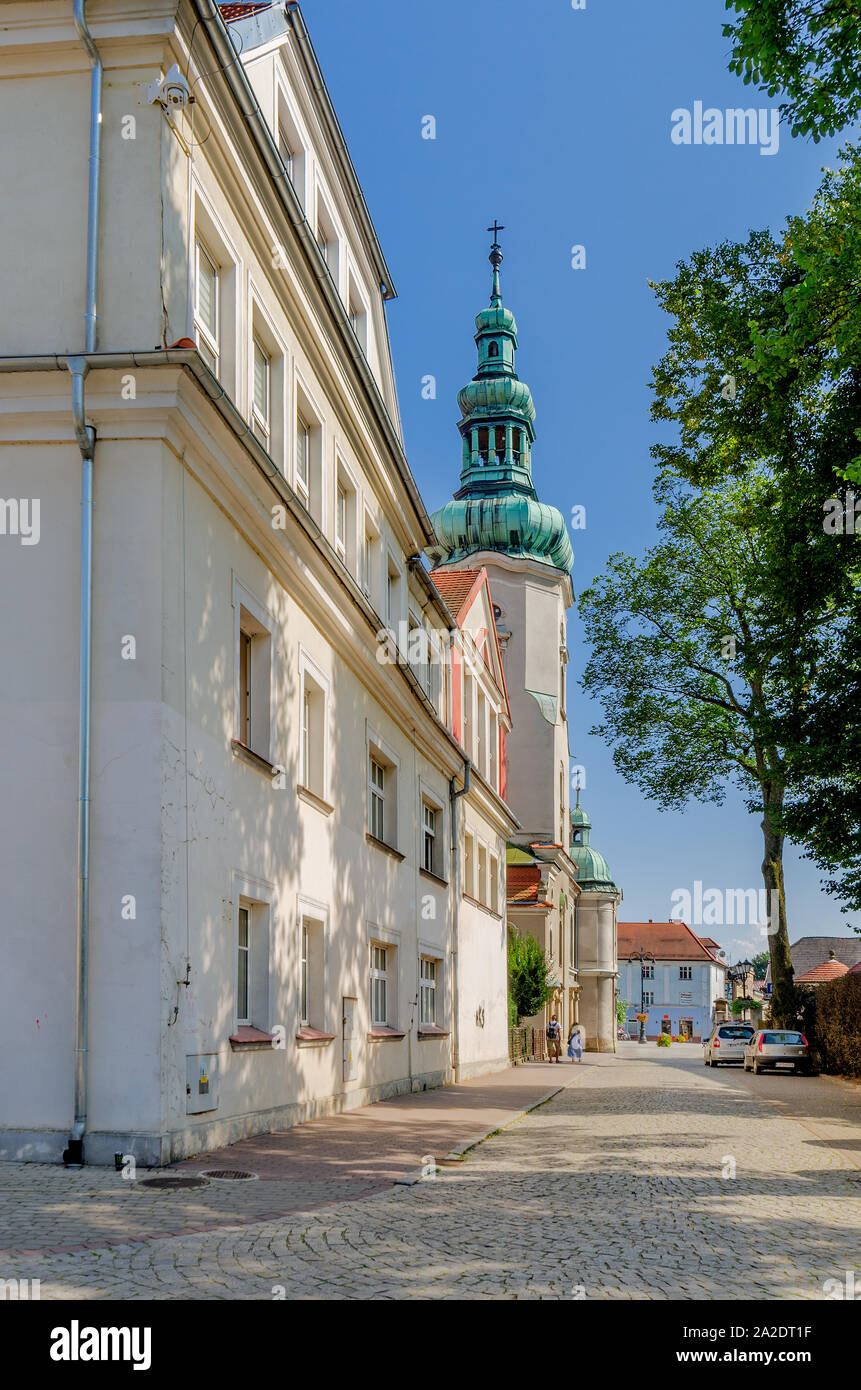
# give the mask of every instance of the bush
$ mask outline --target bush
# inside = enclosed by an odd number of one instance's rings
[[[804,1002],[802,1009],[802,1023],[809,1029],[808,1040],[818,1065],[827,1072],[853,1077],[861,1077],[861,974],[850,974],[830,983],[818,986]]]
[[[662,1047],[671,1047],[671,1039],[670,1035],[661,1033],[657,1039],[657,1046]]]
[[[538,1014],[552,994],[548,976],[549,964],[547,956],[534,937],[528,934],[522,934],[515,928],[510,929],[508,944],[508,967],[510,986],[510,995],[518,1020],[532,1017]]]

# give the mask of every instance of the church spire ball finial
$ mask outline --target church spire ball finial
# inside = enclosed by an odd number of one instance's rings
[[[503,260],[503,256],[497,235],[506,228],[495,219],[493,225],[487,229],[494,237],[489,258],[491,264],[493,268],[493,283],[491,301],[491,307],[501,303],[500,267]]]

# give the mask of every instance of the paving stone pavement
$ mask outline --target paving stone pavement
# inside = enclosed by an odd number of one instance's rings
[[[858,1161],[861,1092],[824,1079],[770,1078],[762,1089],[757,1078],[703,1069],[699,1048],[662,1054],[630,1044],[616,1057],[591,1057],[574,1084],[431,1179],[288,1216],[130,1243],[117,1222],[102,1249],[3,1256],[0,1278],[40,1278],[42,1299],[691,1299],[736,1299],[741,1289],[749,1300],[823,1299],[825,1282],[852,1270],[861,1284],[861,1168]],[[72,1216],[87,1200],[86,1171],[61,1197],[39,1178],[52,1170],[32,1165],[30,1190],[15,1199],[31,1204],[34,1230],[51,1223],[56,1206]]]

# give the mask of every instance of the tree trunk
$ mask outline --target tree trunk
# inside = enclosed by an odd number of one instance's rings
[[[764,787],[764,814],[762,824],[764,840],[764,855],[762,870],[768,905],[768,934],[772,989],[771,1000],[771,1021],[778,1027],[792,1026],[795,1022],[797,1004],[793,970],[789,946],[783,870],[783,833],[776,828],[776,817],[783,803],[783,788]]]

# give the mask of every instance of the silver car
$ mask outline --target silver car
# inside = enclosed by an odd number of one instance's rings
[[[716,1026],[704,1046],[704,1065],[716,1067],[722,1063],[744,1062],[746,1044],[753,1038],[756,1030],[752,1024],[738,1023],[723,1023]]]
[[[744,1070],[752,1070],[755,1075],[766,1069],[792,1069],[796,1071],[807,1071],[809,1064],[809,1052],[807,1038],[800,1032],[792,1030],[762,1029],[756,1032],[746,1047],[744,1054]]]

